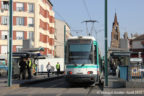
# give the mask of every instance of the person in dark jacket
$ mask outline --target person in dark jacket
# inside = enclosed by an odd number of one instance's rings
[[[21,75],[22,75],[22,79],[25,79],[26,71],[26,59],[25,58],[21,58],[21,60],[19,64],[20,68],[20,69],[19,79],[21,79]]]

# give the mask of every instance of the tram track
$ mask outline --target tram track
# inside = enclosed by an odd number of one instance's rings
[[[103,84],[104,83],[93,86],[90,86],[89,90],[86,96],[90,96],[93,90],[100,91],[98,90],[103,91],[104,87]]]

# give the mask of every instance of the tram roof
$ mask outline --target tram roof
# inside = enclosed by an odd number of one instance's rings
[[[77,39],[89,39],[94,40],[96,39],[92,36],[75,36],[68,38],[68,40]]]

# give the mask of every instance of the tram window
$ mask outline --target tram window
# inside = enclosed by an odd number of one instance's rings
[[[75,63],[78,64],[92,64],[93,62],[92,58],[93,60],[92,56],[93,57],[91,50],[92,52],[92,48],[91,44],[72,44],[70,45],[69,45],[68,49],[69,53],[68,56],[69,54],[68,58],[69,64]]]
[[[94,46],[94,61],[96,65],[97,63],[97,48],[95,44]]]

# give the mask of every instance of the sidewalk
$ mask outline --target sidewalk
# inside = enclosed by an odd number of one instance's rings
[[[112,76],[112,75],[110,75],[108,76],[108,88],[126,88],[126,81],[116,77],[116,76]],[[105,82],[105,77],[102,78],[102,81]],[[105,85],[105,84],[104,85]],[[106,86],[105,86],[106,87]]]
[[[61,78],[65,75],[58,75],[60,76],[54,75],[52,75],[48,78],[46,74],[42,75],[43,74],[38,74],[37,76],[33,76],[33,78],[31,79],[22,80],[14,79],[12,81],[12,87],[20,87],[24,86],[28,84],[34,84],[39,82],[48,81],[54,80],[60,78]],[[0,77],[0,87],[7,87],[8,83],[8,81],[7,77]]]
[[[144,88],[144,81],[139,80],[138,82],[137,80],[133,81],[135,80],[131,81],[133,80],[126,81],[116,77],[116,76],[109,75],[108,78],[108,86],[105,86],[105,88]],[[105,76],[104,78],[103,76],[102,81],[105,82],[105,78],[104,80]]]

